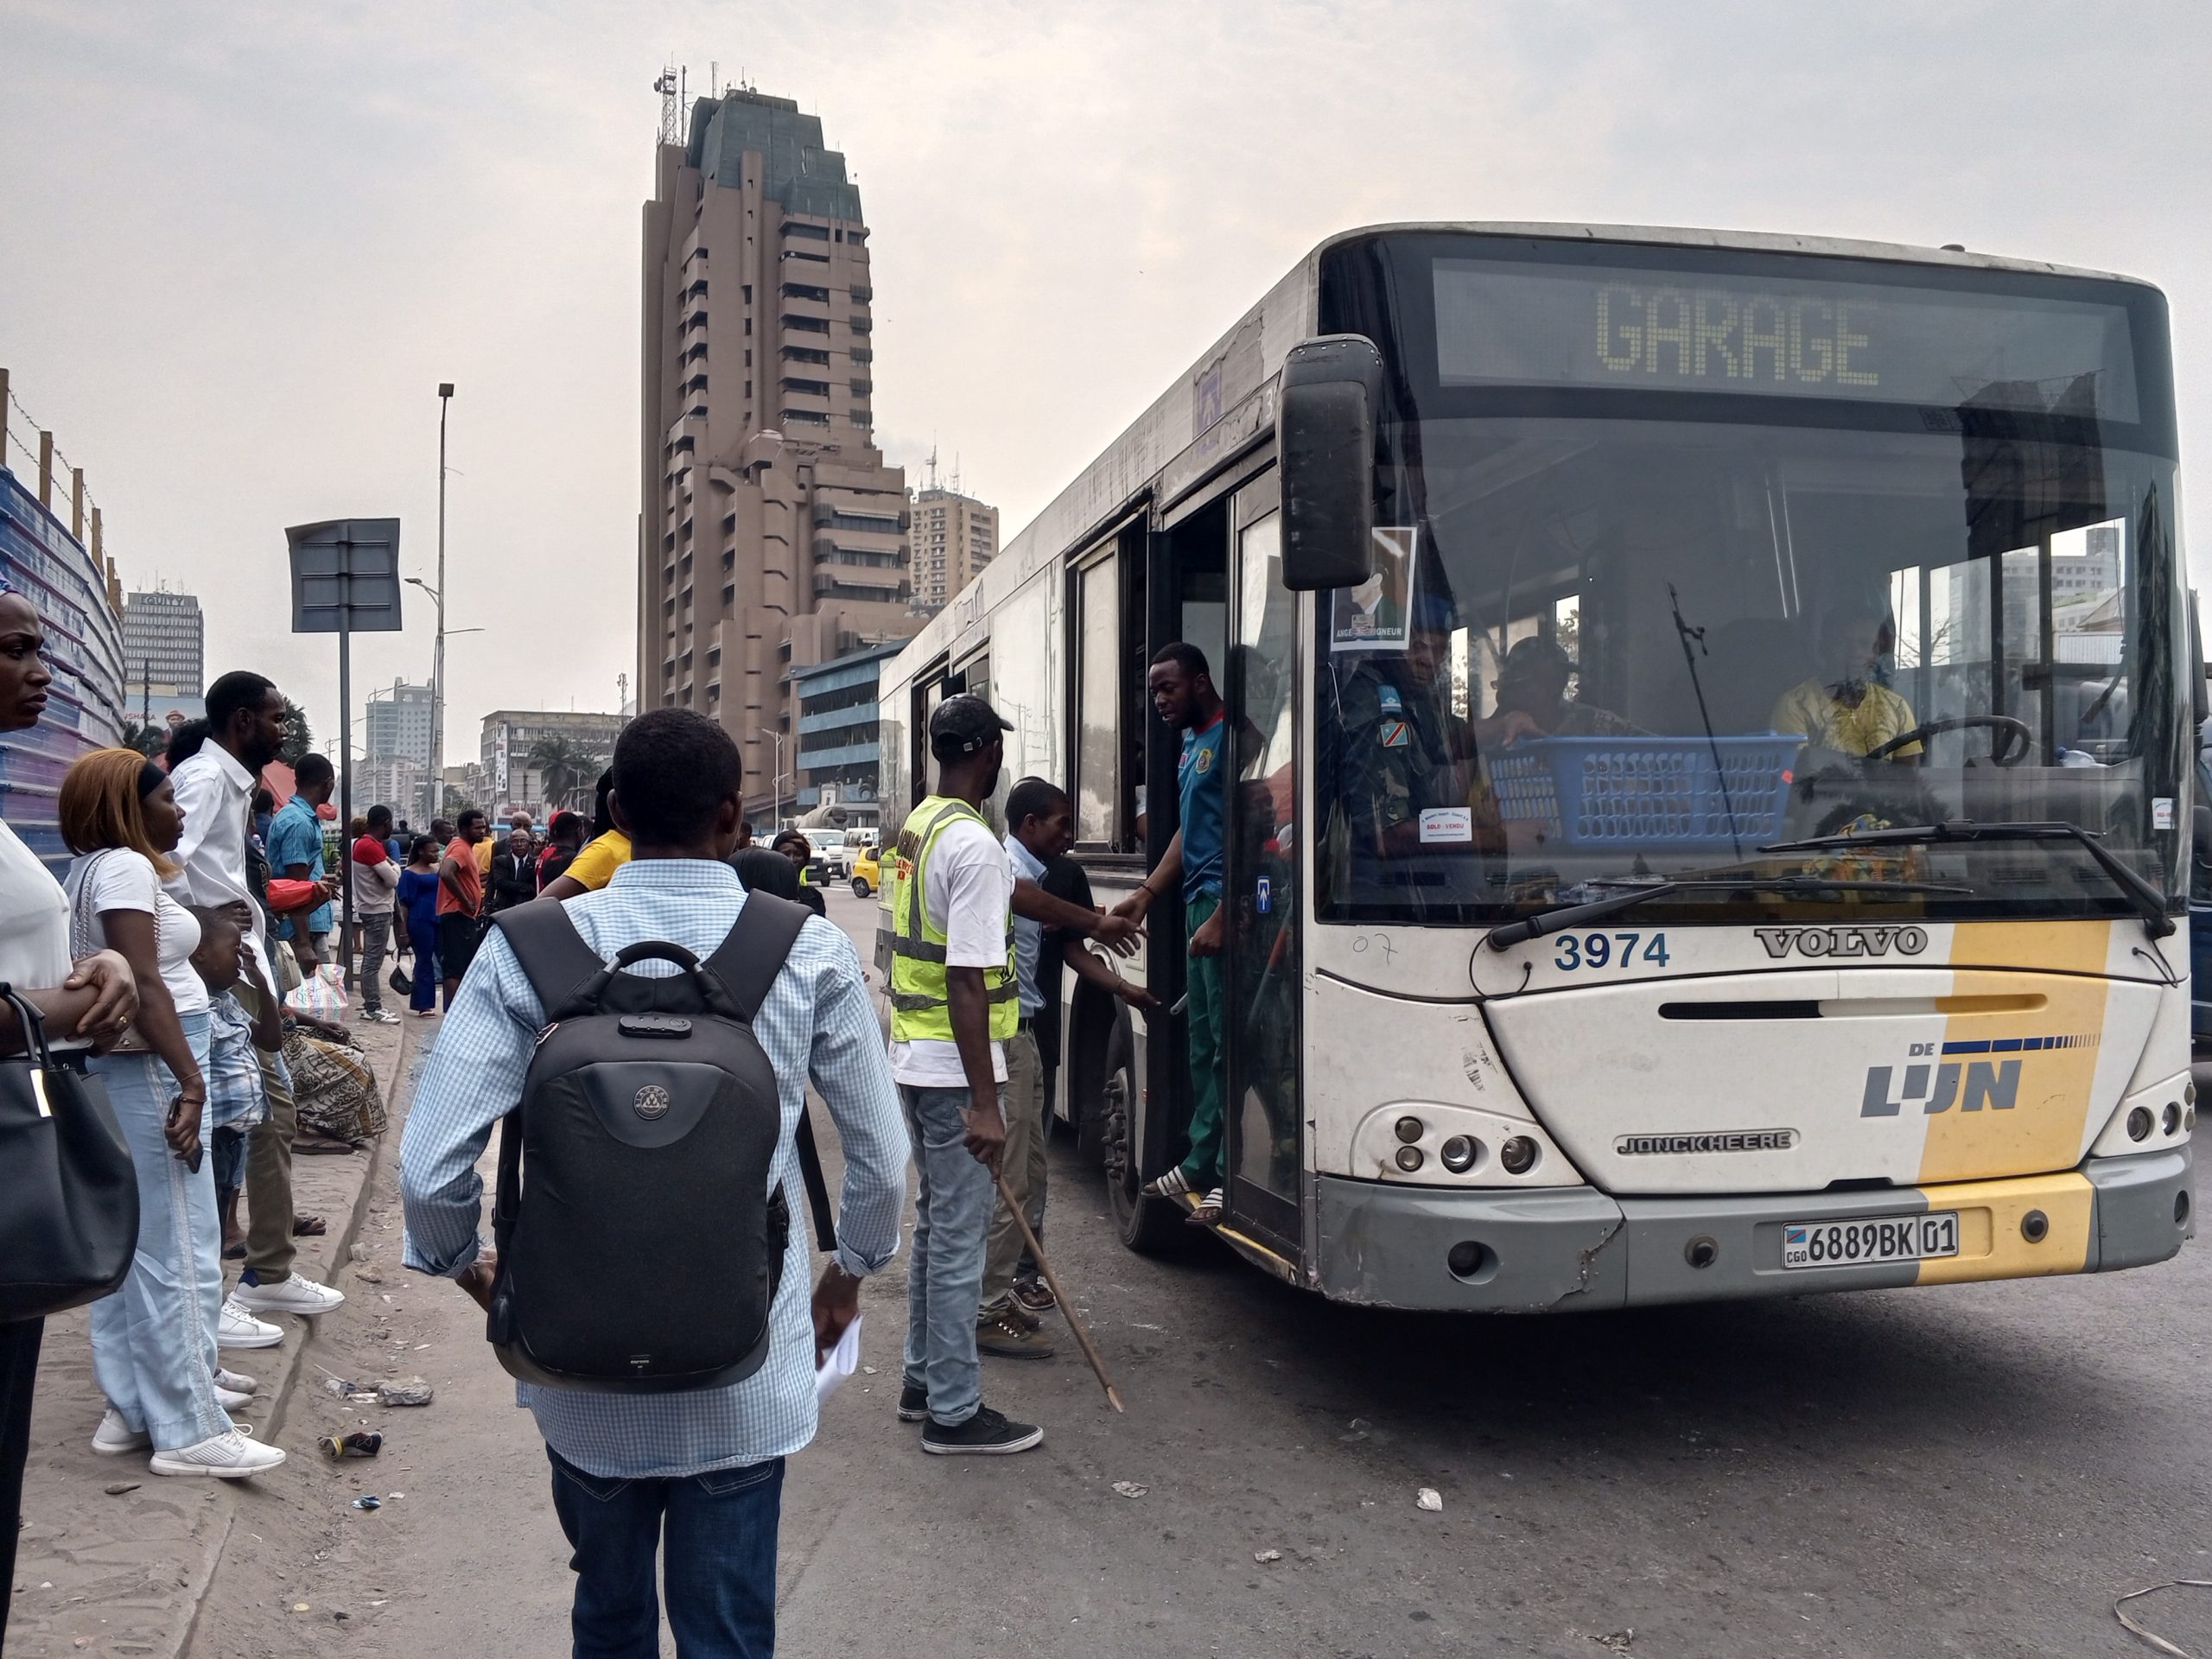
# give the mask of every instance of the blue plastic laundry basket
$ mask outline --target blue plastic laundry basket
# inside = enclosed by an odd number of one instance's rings
[[[1508,823],[1540,823],[1546,839],[1577,848],[1649,849],[1748,846],[1779,835],[1792,781],[1791,767],[1802,736],[1769,734],[1716,739],[1656,737],[1557,738],[1521,741],[1489,756],[1489,770],[1501,817]],[[1726,772],[1727,808],[1724,808],[1721,777]]]

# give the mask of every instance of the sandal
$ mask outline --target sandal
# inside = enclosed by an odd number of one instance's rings
[[[1204,1227],[1217,1226],[1222,1220],[1224,1198],[1224,1189],[1217,1187],[1211,1191],[1198,1203],[1185,1219],[1189,1224]]]
[[[1144,1185],[1141,1191],[1145,1197],[1168,1198],[1195,1194],[1196,1189],[1179,1166]]]
[[[295,1217],[291,1229],[292,1236],[321,1236],[327,1234],[327,1224],[322,1217],[314,1215],[301,1215]]]

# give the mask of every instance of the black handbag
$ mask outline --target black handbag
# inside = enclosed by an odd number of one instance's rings
[[[42,1317],[95,1300],[118,1289],[130,1271],[139,1231],[139,1194],[131,1156],[99,1079],[71,1070],[54,1058],[39,1012],[10,986],[0,984],[0,996],[11,1007],[23,1033],[25,1053],[0,1058],[0,1322]]]

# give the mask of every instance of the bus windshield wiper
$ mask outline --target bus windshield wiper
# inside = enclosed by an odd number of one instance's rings
[[[1500,950],[1553,933],[1597,922],[1658,898],[1680,893],[1706,890],[1734,891],[1772,891],[1796,899],[1829,893],[1855,893],[1899,896],[1935,893],[1965,893],[1972,890],[1961,886],[1926,882],[1831,879],[1804,874],[1768,876],[1748,874],[1720,877],[1705,876],[1657,882],[1596,900],[1551,907],[1490,929],[1484,938],[1490,948]]]
[[[1980,823],[1974,821],[1948,821],[1941,823],[1878,828],[1849,835],[1835,835],[1774,844],[1760,849],[1764,854],[1785,854],[1911,843],[2023,841],[2072,841],[2084,849],[2130,900],[2152,938],[2164,938],[2176,931],[2164,895],[2093,835],[2078,825],[2061,821]]]

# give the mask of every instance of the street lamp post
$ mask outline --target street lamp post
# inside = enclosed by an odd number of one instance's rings
[[[780,825],[772,820],[779,820],[781,805],[781,785],[784,774],[781,757],[785,734],[779,731],[763,728],[758,729],[760,734],[770,739],[775,745],[776,761],[773,782],[774,796],[770,829],[771,837]]]
[[[436,606],[436,634],[434,646],[432,727],[426,790],[429,803],[425,814],[425,825],[436,817],[442,804],[442,752],[445,696],[443,590],[446,584],[446,518],[447,422],[449,403],[454,391],[454,383],[439,383],[440,412],[438,503],[437,578],[435,590],[415,578],[416,584],[431,592]]]

